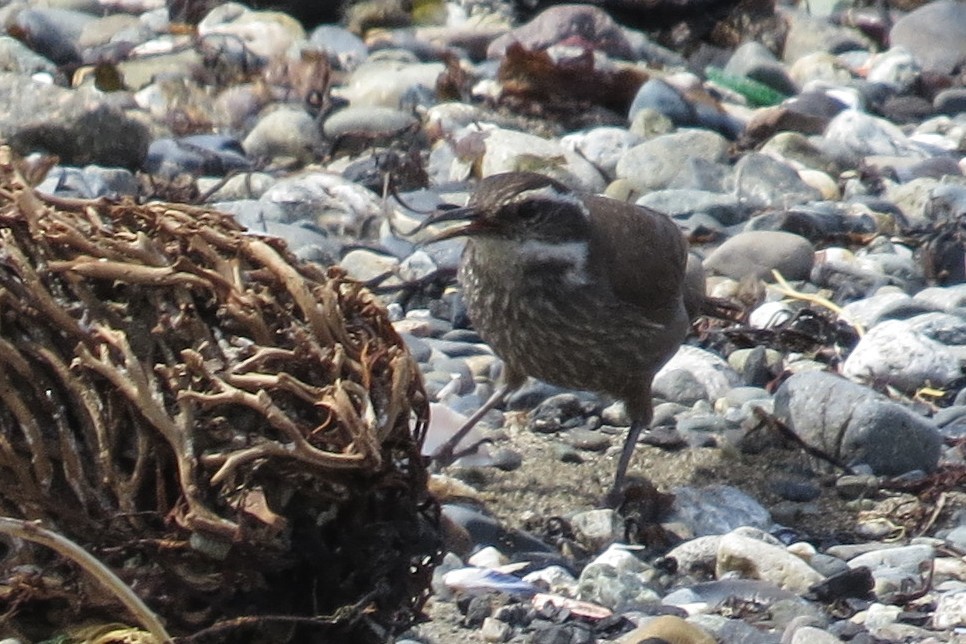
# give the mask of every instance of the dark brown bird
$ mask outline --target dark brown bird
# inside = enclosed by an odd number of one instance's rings
[[[460,222],[433,238],[469,237],[462,257],[459,277],[474,327],[504,362],[504,384],[433,457],[441,464],[451,463],[455,446],[477,421],[531,376],[558,386],[601,392],[623,400],[632,423],[624,444],[609,499],[618,499],[623,489],[626,471],[639,434],[652,418],[651,384],[656,371],[677,351],[689,327],[684,285],[688,255],[686,239],[670,218],[652,210],[600,196],[575,193],[562,184],[538,173],[512,172],[483,178],[466,207],[439,212],[421,224],[420,228],[444,222]]]

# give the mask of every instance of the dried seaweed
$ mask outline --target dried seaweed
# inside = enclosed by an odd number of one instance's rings
[[[296,262],[279,241],[249,235],[227,215],[182,205],[56,199],[32,192],[21,179],[7,148],[0,149],[0,514],[41,524],[76,541],[114,569],[166,622],[171,633],[184,635],[244,617],[293,616],[337,615],[338,619],[318,620],[348,642],[410,624],[425,600],[432,558],[438,549],[435,518],[425,499],[426,472],[420,451],[429,409],[418,371],[373,295],[335,269]],[[67,576],[59,583],[84,587],[67,605],[66,616],[89,613],[98,591],[34,548],[14,548],[0,564],[0,611],[27,616],[30,602],[65,598],[18,582],[17,566],[27,562]],[[296,626],[267,637],[276,642],[295,636]]]
[[[639,69],[626,66],[607,67],[599,65],[592,50],[586,48],[574,57],[555,60],[547,51],[529,51],[516,42],[509,45],[497,74],[503,86],[501,101],[532,112],[538,109],[558,113],[574,113],[586,110],[589,105],[600,105],[621,115],[626,114],[639,88],[647,79],[647,74]]]

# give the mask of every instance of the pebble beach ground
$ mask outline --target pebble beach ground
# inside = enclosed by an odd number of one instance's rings
[[[621,1],[522,8],[494,0],[355,3],[324,23],[298,12],[225,3],[163,3],[159,0],[17,0],[0,5],[1,138],[43,167],[42,154],[58,157],[37,188],[59,196],[159,199],[200,203],[232,214],[254,233],[282,237],[302,259],[340,266],[380,294],[437,404],[429,442],[437,442],[486,399],[498,381],[500,361],[472,330],[454,278],[462,241],[429,243],[410,231],[439,203],[462,204],[477,178],[515,169],[543,172],[574,188],[639,203],[673,216],[708,273],[708,295],[733,303],[732,319],[703,319],[655,380],[656,415],[630,466],[639,493],[620,512],[598,509],[629,421],[618,403],[532,381],[480,424],[484,446],[433,480],[451,534],[422,623],[399,635],[398,642],[717,642],[777,643],[966,641],[966,232],[966,4],[949,0],[869,6],[823,0],[801,4]]]

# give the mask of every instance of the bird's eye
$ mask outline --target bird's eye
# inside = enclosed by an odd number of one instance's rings
[[[516,209],[516,216],[519,220],[526,221],[533,221],[541,217],[542,211],[536,204],[528,203],[521,203]]]

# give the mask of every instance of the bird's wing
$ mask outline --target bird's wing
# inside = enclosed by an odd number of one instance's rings
[[[644,207],[615,208],[607,197],[587,196],[585,202],[594,219],[590,252],[602,261],[597,264],[619,300],[641,307],[649,318],[659,321],[666,315],[674,315],[681,300],[688,253],[686,240],[677,225],[665,215]]]

